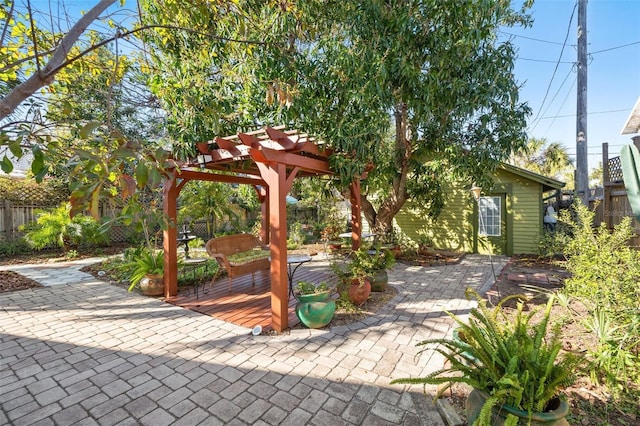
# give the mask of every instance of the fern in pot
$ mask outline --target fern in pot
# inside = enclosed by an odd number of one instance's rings
[[[164,282],[163,278],[164,270],[164,252],[161,250],[157,251],[146,247],[138,247],[140,248],[131,249],[125,252],[125,262],[122,266],[122,269],[130,274],[130,286],[128,290],[131,291],[138,285],[144,295],[157,296],[164,294]]]
[[[571,353],[561,352],[560,324],[552,324],[550,317],[555,298],[551,295],[543,311],[524,312],[524,302],[518,301],[516,311],[510,316],[502,307],[505,301],[522,296],[516,295],[505,298],[491,310],[475,292],[479,307],[471,309],[467,322],[449,313],[456,323],[456,336],[452,338],[430,339],[417,344],[433,348],[447,359],[443,368],[425,377],[396,379],[391,383],[410,384],[430,384],[441,385],[435,397],[440,397],[453,383],[465,383],[473,388],[466,403],[466,412],[469,424],[478,425],[501,425],[534,424],[567,425],[568,404],[562,399],[562,390],[574,383],[576,370],[581,360]]]

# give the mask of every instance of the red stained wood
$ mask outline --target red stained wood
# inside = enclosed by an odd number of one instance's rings
[[[192,288],[186,289],[180,288],[178,295],[164,299],[169,303],[244,327],[252,328],[259,324],[264,331],[272,330],[271,285],[269,270],[255,273],[255,285],[252,285],[252,278],[250,274],[235,278],[231,291],[228,290],[227,277],[218,278],[213,285],[207,284],[205,288],[206,294],[200,287],[197,298]],[[294,283],[304,280],[315,282],[325,281],[334,282],[336,277],[329,271],[325,272],[302,266],[295,272]],[[299,323],[295,310],[296,299],[292,296],[288,302],[288,326],[293,327]]]

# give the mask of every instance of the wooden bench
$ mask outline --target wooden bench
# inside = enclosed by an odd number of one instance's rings
[[[220,267],[212,279],[211,284],[213,284],[219,272],[222,268],[227,272],[229,280],[229,290],[231,290],[233,277],[251,273],[254,286],[255,284],[255,272],[268,269],[270,268],[270,252],[267,246],[263,245],[258,238],[251,234],[236,234],[210,239],[206,244],[206,250],[210,257],[215,258]]]

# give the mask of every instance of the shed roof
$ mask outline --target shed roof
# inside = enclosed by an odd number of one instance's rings
[[[640,133],[640,97],[639,97],[626,122],[623,128],[621,133],[622,135]]]
[[[498,167],[504,170],[529,180],[533,181],[542,185],[543,187],[543,192],[554,190],[558,190],[564,187],[565,183],[556,179],[541,175],[537,173],[512,165],[505,163],[500,163],[502,164]]]

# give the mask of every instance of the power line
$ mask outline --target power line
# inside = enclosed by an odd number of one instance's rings
[[[572,72],[571,68],[558,88],[556,92],[551,100],[545,110],[541,112],[542,116],[546,115],[551,106],[552,105],[567,81]],[[561,105],[558,109],[558,112],[556,113],[557,115],[564,105],[567,99],[568,95],[573,87],[573,84],[575,84],[575,80],[569,89],[566,96]],[[538,123],[539,125],[540,120],[539,118],[536,124],[536,127]]]
[[[535,62],[546,63],[569,64],[573,64],[576,62],[574,61],[569,61],[549,60],[545,60],[529,58],[523,58],[519,57],[515,59],[518,60]]]
[[[542,102],[538,111],[538,113],[534,119],[534,123],[539,117],[548,95],[553,81],[562,57],[570,32],[571,25],[573,21],[573,19],[577,5],[577,2],[575,2],[567,29],[567,31],[558,60],[554,69],[552,76],[548,85]]]
[[[500,30],[499,33],[505,34],[511,36],[530,40],[545,43],[559,45],[563,45],[563,43],[552,41],[539,39],[525,36],[507,32],[503,31]],[[574,46],[576,45],[571,45]]]
[[[588,115],[604,114],[622,112],[629,111],[628,107],[627,109],[622,109],[603,111],[593,112],[589,112]],[[570,115],[565,115],[547,116],[539,118],[539,120],[551,119],[560,118],[575,118],[577,114],[568,114]]]
[[[627,47],[638,44],[640,44],[640,41],[636,41],[631,43],[630,43],[605,49],[593,52],[590,52],[590,55],[592,55],[610,51],[622,48]]]

